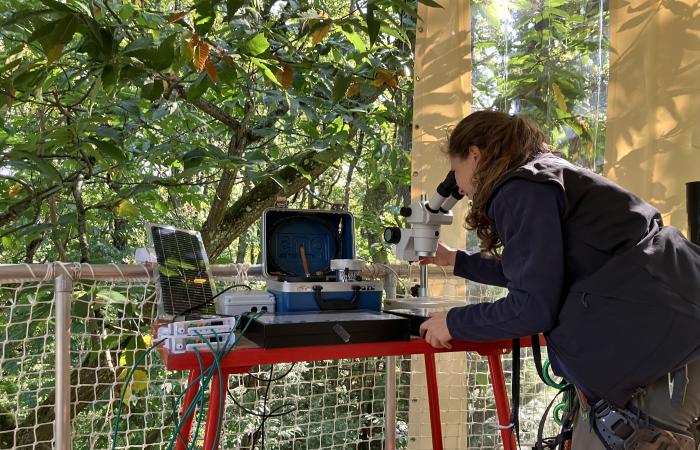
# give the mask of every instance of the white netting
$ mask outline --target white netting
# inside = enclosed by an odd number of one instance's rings
[[[116,448],[167,448],[174,435],[176,420],[172,412],[187,385],[187,374],[165,370],[156,351],[140,359],[151,344],[151,324],[156,312],[154,284],[138,281],[106,282],[108,281],[74,281],[71,311],[71,351],[72,443],[74,449],[111,449],[120,395],[124,394],[126,376],[136,360],[143,359],[135,369],[121,414]],[[289,414],[265,419],[265,449],[380,449],[385,438],[386,358],[369,358],[275,365],[273,377],[290,370],[287,376],[273,383],[267,394],[267,411],[283,412],[295,408]],[[0,448],[43,449],[53,448],[55,368],[54,280],[14,283],[0,280],[0,319],[5,326],[0,333]],[[491,449],[501,446],[486,359],[474,354],[453,353],[437,355],[445,448]],[[396,357],[396,449],[431,448],[423,357]],[[221,448],[262,448],[261,419],[240,408],[262,412],[267,383],[245,374],[230,376],[229,391],[241,406],[227,398]],[[521,412],[523,442],[534,442],[535,425],[554,390],[543,388],[526,357],[523,374]],[[501,291],[470,284],[469,301],[484,301],[498,296]],[[253,368],[253,376],[269,378],[269,366]],[[418,274],[414,268],[409,279],[405,278],[398,284],[409,286]],[[245,280],[243,274],[234,274],[226,279],[236,283]],[[194,448],[201,448],[204,429],[203,422]],[[506,377],[510,379],[510,359],[504,358]],[[196,416],[192,427],[194,431],[200,416]],[[83,276],[92,274],[83,267]]]
[[[0,439],[0,448],[35,449],[52,448],[54,408],[52,395],[55,382],[54,367],[55,357],[54,326],[53,279],[48,282],[32,282],[16,284],[0,284],[0,324],[4,325],[0,335]]]

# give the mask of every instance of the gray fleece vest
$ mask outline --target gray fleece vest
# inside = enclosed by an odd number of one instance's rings
[[[676,228],[663,225],[659,212],[649,204],[605,178],[547,153],[512,172],[502,182],[513,177],[558,184],[565,194],[566,204],[561,218],[568,278],[556,326],[545,334],[549,348],[588,391],[619,406],[624,406],[637,389],[684,365],[700,356],[700,247],[686,240]]]

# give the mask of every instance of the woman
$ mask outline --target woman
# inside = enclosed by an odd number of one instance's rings
[[[552,369],[577,387],[582,405],[573,439],[574,449],[623,449],[625,440],[661,449],[667,440],[669,448],[696,449],[686,435],[694,419],[700,415],[700,248],[684,239],[674,227],[664,227],[657,209],[603,177],[552,155],[541,130],[526,119],[493,111],[479,111],[460,121],[450,136],[448,154],[459,187],[473,204],[465,222],[482,239],[482,253],[468,253],[440,243],[435,256],[422,258],[421,264],[454,265],[454,274],[477,282],[507,287],[508,296],[493,303],[470,305],[435,314],[420,327],[426,340],[435,347],[446,347],[452,339],[479,341],[506,339],[545,333]],[[624,427],[610,432],[601,418],[610,411],[630,416],[632,431]],[[649,434],[636,418],[645,413],[656,421]],[[669,395],[669,372],[674,381],[676,395]],[[582,421],[589,414],[593,426]]]

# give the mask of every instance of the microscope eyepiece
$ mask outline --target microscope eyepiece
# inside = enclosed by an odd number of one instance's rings
[[[449,171],[445,178],[438,186],[435,193],[426,206],[429,211],[433,213],[438,213],[446,199],[448,199],[455,189],[458,189],[454,171]]]
[[[384,239],[387,243],[394,244],[399,244],[401,237],[401,229],[397,227],[387,227],[384,231]]]
[[[440,211],[445,214],[449,212],[459,200],[460,200],[465,196],[460,191],[459,186],[455,186],[451,194],[451,196],[444,201],[440,208]]]
[[[439,184],[436,190],[441,196],[446,197],[450,195],[456,184],[455,172],[452,170],[448,172],[448,173],[444,180]]]

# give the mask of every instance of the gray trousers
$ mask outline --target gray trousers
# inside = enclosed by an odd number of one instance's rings
[[[691,429],[694,420],[700,416],[700,360],[697,360],[688,366],[688,376],[689,380],[683,405],[679,408],[672,406],[670,400],[668,380],[667,376],[662,377],[647,388],[645,397],[632,401],[635,406],[653,418],[677,429],[695,431]],[[584,419],[579,412],[575,420],[572,441],[572,450],[605,450],[605,447],[591,427],[590,419]],[[696,444],[700,444],[697,440],[696,434]]]

